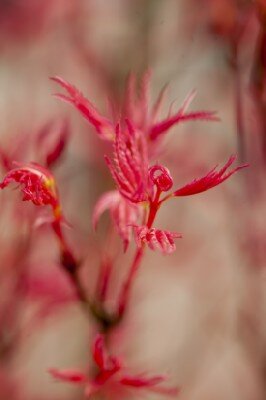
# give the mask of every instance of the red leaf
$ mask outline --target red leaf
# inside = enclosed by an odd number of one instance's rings
[[[104,339],[102,335],[98,334],[96,337],[92,348],[93,358],[95,362],[98,366],[100,369],[104,369],[106,361],[105,362],[106,356],[104,349]]]
[[[206,191],[220,184],[227,179],[232,175],[239,170],[248,166],[247,164],[237,167],[230,171],[227,171],[230,166],[231,166],[236,159],[236,156],[231,156],[226,164],[219,170],[217,170],[217,166],[215,167],[204,176],[201,178],[195,179],[191,182],[175,191],[172,196],[187,196],[192,195]]]
[[[152,127],[149,134],[152,141],[158,138],[161,134],[165,133],[173,126],[181,122],[194,121],[200,120],[211,121],[219,121],[219,119],[216,115],[216,112],[200,111],[187,113],[187,114],[180,113],[180,111],[178,111],[175,115],[164,120],[152,126]]]
[[[99,198],[95,206],[93,211],[92,218],[93,228],[96,229],[100,218],[103,213],[108,210],[113,210],[113,208],[117,207],[121,198],[120,194],[117,190],[113,190],[105,193]]]
[[[117,126],[114,147],[114,153],[113,162],[106,156],[106,161],[112,175],[122,196],[133,203],[138,203],[147,200],[148,194],[148,164],[146,144],[145,139],[140,135],[138,133],[127,119],[127,129],[121,130],[119,126]]]
[[[176,247],[173,239],[182,238],[182,236],[180,233],[170,232],[165,230],[161,230],[152,228],[150,229],[145,226],[133,226],[135,234],[136,241],[139,247],[146,243],[147,243],[149,247],[153,250],[159,250],[165,254],[169,254],[175,251]]]
[[[103,335],[98,334],[94,342],[92,350],[94,360],[100,370],[94,380],[98,385],[102,385],[121,369],[121,364],[118,358],[114,356],[109,355],[106,350]]]
[[[134,122],[135,126],[145,131],[148,123],[149,115],[149,99],[150,89],[151,71],[147,70],[143,75],[141,81],[139,94],[138,92],[136,82],[136,75],[132,73],[128,76],[125,92],[123,108],[124,117],[129,119]]]
[[[87,379],[86,375],[82,372],[80,370],[72,369],[63,369],[63,370],[52,368],[47,371],[54,377],[54,378],[63,381],[71,383],[79,384],[83,384],[86,383]]]
[[[59,77],[52,77],[51,79],[63,87],[67,91],[68,95],[59,94],[55,94],[55,96],[66,102],[71,104],[93,125],[100,136],[101,137],[106,140],[113,140],[114,134],[114,127],[111,121],[100,114],[100,113],[95,107],[88,99],[84,97],[82,93],[71,84],[63,79]]]
[[[131,229],[130,225],[137,223],[137,221],[140,215],[140,211],[138,206],[128,201],[121,196],[119,191],[110,191],[102,195],[96,204],[94,208],[92,219],[94,228],[96,228],[99,219],[103,212],[109,210],[112,218],[117,228],[118,232],[124,243],[124,250],[126,250],[128,245],[130,241],[131,233]]]
[[[165,395],[171,396],[175,396],[179,393],[179,389],[177,388],[172,388],[161,386],[160,384],[166,380],[166,377],[159,375],[158,376],[146,377],[142,375],[138,375],[134,376],[125,375],[120,379],[120,383],[123,385],[135,388],[144,389]]]
[[[65,121],[60,124],[59,130],[57,127],[57,138],[52,148],[47,152],[46,157],[46,163],[47,167],[50,167],[56,163],[59,159],[63,153],[66,147],[68,141],[69,135],[69,128],[68,123]]]
[[[173,184],[173,180],[171,176],[170,172],[166,167],[159,165],[155,165],[149,168],[149,172],[150,178],[155,185],[156,185],[159,190],[163,192],[168,191],[172,188]]]
[[[151,116],[152,121],[154,121],[157,117],[160,111],[168,88],[168,84],[166,84],[161,90],[153,106]]]
[[[36,163],[30,163],[28,164],[24,164],[13,169],[8,172],[0,184],[0,188],[3,189],[7,186],[12,182],[16,182],[22,185],[23,201],[32,201],[36,205],[50,205],[54,208],[58,206],[58,195],[56,185],[53,176],[48,169],[45,168]]]
[[[173,126],[181,122],[200,120],[213,121],[219,121],[219,119],[216,115],[216,112],[202,111],[198,111],[186,113],[189,106],[195,96],[196,92],[193,90],[187,97],[184,101],[181,107],[176,114],[172,116],[170,114],[167,118],[160,122],[153,124],[150,129],[149,134],[151,140],[156,140],[160,135],[165,133]]]
[[[165,381],[165,377],[161,376],[161,375],[150,377],[146,377],[142,375],[131,376],[129,375],[125,375],[120,379],[120,383],[124,385],[129,386],[141,388],[149,388],[149,387],[157,385]]]

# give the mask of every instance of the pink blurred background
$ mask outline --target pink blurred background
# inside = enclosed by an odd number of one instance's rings
[[[66,118],[70,125],[70,139],[66,150],[54,169],[65,214],[73,227],[66,232],[70,241],[83,259],[82,274],[86,286],[91,289],[95,283],[98,265],[103,252],[115,253],[119,249],[116,265],[118,279],[111,282],[114,293],[125,272],[125,266],[132,255],[132,248],[125,256],[116,237],[106,250],[105,239],[109,216],[104,217],[96,234],[91,225],[92,210],[99,196],[113,186],[103,158],[104,153],[110,151],[97,137],[93,128],[71,107],[51,96],[59,90],[49,77],[58,75],[74,84],[105,114],[110,114],[110,101],[115,107],[122,102],[127,75],[132,71],[140,78],[149,67],[152,71],[151,102],[155,99],[162,87],[169,82],[166,105],[161,117],[166,116],[170,103],[176,109],[193,88],[198,93],[191,108],[217,111],[221,121],[185,123],[173,128],[166,139],[165,150],[160,160],[171,170],[174,180],[181,185],[225,161],[232,154],[238,154],[239,163],[248,162],[251,166],[219,187],[198,196],[178,199],[169,203],[160,213],[158,224],[183,233],[183,239],[177,242],[177,251],[170,257],[148,251],[134,288],[131,304],[122,332],[117,332],[114,341],[132,367],[141,365],[143,370],[157,369],[170,374],[173,382],[181,387],[179,400],[263,400],[266,396],[266,383],[265,264],[266,260],[265,187],[266,147],[265,124],[265,8],[262,1],[197,0],[0,0],[0,150],[16,161],[42,161],[43,147],[35,139],[45,124]],[[30,204],[18,204],[18,192],[1,192],[0,251],[0,400],[58,400],[83,399],[82,390],[55,382],[46,371],[52,366],[87,365],[89,355],[88,344],[92,329],[78,304],[69,283],[57,266],[57,249],[47,229],[33,227],[38,211]]]

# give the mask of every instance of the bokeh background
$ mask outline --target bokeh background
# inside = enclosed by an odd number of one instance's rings
[[[222,185],[206,193],[169,202],[159,215],[157,225],[163,228],[183,233],[183,239],[177,242],[177,251],[170,257],[148,251],[134,288],[131,304],[123,329],[114,334],[114,348],[126,357],[128,365],[145,371],[166,372],[172,377],[171,383],[181,386],[180,399],[197,400],[263,400],[266,396],[266,383],[265,264],[266,260],[265,189],[266,150],[265,115],[266,21],[264,1],[206,0],[0,0],[0,122],[1,177],[5,174],[6,160],[42,162],[47,142],[37,141],[41,131],[51,125],[55,131],[63,119],[69,124],[69,139],[67,147],[53,171],[58,183],[64,212],[73,227],[66,234],[83,261],[81,273],[88,290],[93,290],[100,261],[104,253],[115,258],[115,277],[111,283],[114,295],[133,253],[133,246],[125,256],[118,237],[106,244],[109,216],[104,216],[96,233],[92,229],[92,209],[100,195],[114,186],[102,156],[109,151],[93,129],[73,108],[51,96],[59,89],[48,77],[58,75],[73,83],[106,115],[111,115],[110,102],[117,110],[122,101],[128,73],[134,72],[140,80],[147,69],[152,70],[151,89],[151,103],[165,84],[169,85],[161,118],[167,115],[170,105],[176,110],[190,91],[195,88],[198,93],[190,109],[217,110],[221,122],[197,122],[181,124],[171,129],[166,139],[160,162],[170,169],[177,187],[205,173],[215,165],[224,163],[231,154],[237,154],[239,163],[249,162],[250,166]],[[58,249],[48,228],[36,228],[34,222],[40,213],[31,204],[21,203],[17,191],[1,192],[0,241],[0,400],[78,400],[84,397],[81,389],[55,382],[47,372],[50,367],[88,366],[89,360],[89,340],[94,328],[74,299],[73,289],[58,266]]]

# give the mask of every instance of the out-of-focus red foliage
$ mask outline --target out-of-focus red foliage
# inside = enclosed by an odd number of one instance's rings
[[[0,5],[0,44],[1,48],[7,48],[10,46],[23,46],[28,41],[36,41],[42,34],[46,34],[50,24],[53,18],[60,13],[65,12],[62,8],[69,9],[66,0],[1,0]]]
[[[137,390],[141,389],[169,396],[176,396],[179,391],[177,388],[170,388],[160,385],[165,382],[166,378],[162,375],[150,376],[143,374],[130,375],[122,364],[121,360],[115,356],[108,354],[104,344],[104,336],[98,335],[95,340],[92,349],[93,358],[98,371],[94,377],[90,377],[80,370],[70,369],[66,370],[50,369],[51,375],[56,379],[74,384],[77,384],[85,386],[85,395],[88,397],[98,392],[107,393],[113,398],[117,398],[122,395],[126,395],[126,389]]]
[[[32,163],[28,164],[22,165],[12,169],[8,172],[3,180],[0,184],[0,188],[3,189],[13,182],[19,183],[22,187],[21,190],[23,194],[23,201],[32,201],[36,206],[50,205],[53,210],[54,216],[56,219],[61,217],[61,209],[58,192],[53,175],[45,168],[36,163]]]
[[[0,400],[79,400],[80,396],[117,399],[162,395],[178,398],[179,393],[189,399],[213,398],[226,399],[261,400],[265,398],[265,374],[264,277],[266,234],[263,223],[265,205],[266,127],[265,77],[266,59],[266,0],[181,0],[177,2],[130,0],[99,1],[37,0],[0,0],[0,116],[1,122],[0,143],[1,189],[9,188],[1,194],[0,244]],[[170,372],[179,387],[168,387],[165,374],[151,375],[147,372],[158,369]],[[63,90],[54,96],[71,106],[52,100],[48,76]],[[238,166],[233,166],[237,156],[231,156],[226,163],[208,170],[208,166],[226,158],[228,154],[237,154]],[[88,336],[95,338],[88,356],[83,349]],[[233,177],[217,190],[195,198],[190,196],[208,191]],[[11,194],[12,187],[22,193],[22,201]],[[175,107],[177,94],[186,99]],[[83,365],[86,361],[86,367],[67,369],[67,365]],[[102,216],[107,210],[111,218],[105,220]]]

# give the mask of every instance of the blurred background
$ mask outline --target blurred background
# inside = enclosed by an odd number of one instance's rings
[[[92,229],[92,210],[100,195],[114,187],[102,156],[111,149],[98,138],[93,127],[72,107],[51,96],[59,89],[48,77],[58,75],[75,85],[104,115],[111,116],[113,111],[121,109],[128,74],[133,71],[140,82],[145,71],[151,70],[151,105],[165,84],[169,85],[160,118],[166,117],[170,107],[176,111],[189,92],[195,88],[198,93],[190,109],[217,111],[221,122],[197,122],[181,124],[171,129],[158,161],[171,170],[176,187],[204,174],[217,164],[223,164],[231,154],[238,154],[238,164],[247,162],[251,165],[222,185],[206,193],[169,202],[161,211],[156,226],[183,233],[183,239],[177,242],[177,251],[169,256],[147,252],[132,294],[131,305],[122,328],[113,335],[114,350],[124,355],[129,366],[138,370],[169,373],[173,383],[181,387],[180,399],[261,400],[266,399],[266,274],[265,176],[266,160],[266,100],[265,96],[266,58],[266,5],[260,0],[0,0],[0,145],[1,177],[10,167],[10,161],[42,163],[45,155],[63,121],[68,126],[69,136],[66,149],[53,168],[58,185],[65,215],[73,227],[67,231],[68,239],[83,262],[81,274],[88,291],[93,290],[103,255],[115,260],[115,271],[111,291],[115,294],[133,253],[133,244],[125,255],[118,237],[106,244],[109,216],[104,216],[96,233]],[[46,371],[52,367],[89,366],[89,339],[95,330],[77,302],[70,283],[58,266],[58,248],[48,227],[36,228],[35,221],[41,211],[32,205],[20,202],[18,191],[1,192],[0,243],[0,400],[77,400],[84,399],[82,389],[55,382]]]

